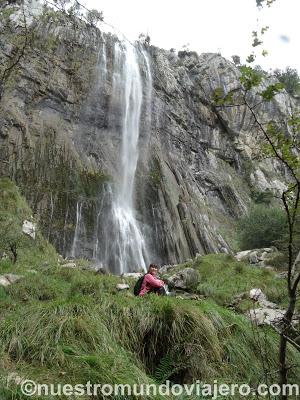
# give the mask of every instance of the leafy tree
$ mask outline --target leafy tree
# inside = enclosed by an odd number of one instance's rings
[[[99,10],[94,9],[87,11],[86,18],[88,23],[93,26],[97,26],[97,24],[98,22],[103,21],[103,13],[98,11]]]
[[[274,72],[275,77],[283,84],[287,92],[293,96],[299,96],[300,94],[300,78],[296,69],[292,69],[291,67],[287,67],[285,71],[283,71],[279,69],[275,69]]]
[[[8,252],[10,255],[13,262],[16,263],[18,255],[18,249],[22,248],[28,244],[28,238],[23,234],[22,230],[22,226],[14,214],[2,212],[0,214],[0,249],[3,252]]]
[[[233,61],[233,62],[236,66],[240,66],[241,64],[241,60],[240,56],[236,55],[232,55],[231,57]]]
[[[283,239],[284,229],[283,229],[286,224],[286,220],[284,211],[277,207],[268,207],[265,205],[256,205],[250,209],[249,213],[240,219],[238,225],[238,236],[241,249],[244,250],[256,248],[269,247],[276,244],[276,242]]]
[[[289,343],[299,351],[299,346],[293,339],[294,332],[293,323],[300,283],[300,249],[295,247],[298,237],[297,224],[299,220],[300,198],[300,109],[294,109],[291,114],[286,116],[285,121],[276,121],[275,117],[268,122],[262,121],[259,112],[259,107],[262,103],[272,101],[285,85],[281,82],[274,84],[263,80],[263,76],[249,66],[240,67],[241,72],[239,93],[220,93],[219,99],[214,91],[213,98],[216,107],[230,107],[242,105],[248,109],[253,120],[253,125],[260,131],[261,143],[260,149],[262,157],[273,158],[284,169],[287,180],[287,188],[282,192],[281,197],[286,217],[286,221],[288,241],[287,245],[288,253],[288,271],[287,275],[288,305],[279,328],[274,328],[280,336],[279,347],[279,383],[282,388],[288,383],[288,372],[290,368],[287,364],[287,348]],[[275,0],[256,0],[258,6],[269,5]],[[281,399],[287,400],[287,396],[282,390]],[[249,62],[254,62],[255,55],[251,54]]]

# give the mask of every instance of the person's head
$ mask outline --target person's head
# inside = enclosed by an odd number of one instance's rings
[[[150,264],[149,268],[148,269],[148,273],[150,273],[152,275],[156,275],[158,271],[158,266],[154,264]]]

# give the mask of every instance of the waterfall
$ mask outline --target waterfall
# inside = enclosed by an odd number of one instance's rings
[[[82,216],[82,202],[80,205],[77,201],[76,208],[76,223],[75,230],[72,247],[71,252],[71,257],[75,257],[76,255],[76,251],[80,233],[80,227]]]
[[[118,151],[116,169],[117,173],[114,179],[114,185],[107,185],[103,194],[106,206],[110,200],[110,211],[106,216],[100,211],[97,216],[97,226],[101,218],[102,229],[97,228],[99,240],[95,240],[94,253],[106,269],[121,274],[125,272],[136,270],[145,270],[148,262],[148,253],[142,227],[136,217],[134,196],[135,188],[135,178],[139,155],[139,141],[141,121],[141,116],[145,109],[148,115],[148,86],[153,84],[148,80],[151,75],[149,63],[144,54],[129,43],[125,45],[115,42],[110,115],[110,126],[113,137],[120,137],[121,141]],[[146,104],[143,104],[143,81],[140,70],[139,57],[143,59],[143,63],[146,67],[146,75],[147,95],[145,100]]]
[[[142,233],[141,228],[136,218],[134,204],[134,188],[135,176],[139,153],[139,145],[140,124],[143,96],[143,88],[138,59],[138,53],[134,46],[128,44],[123,48],[116,42],[115,51],[115,58],[113,88],[113,96],[118,97],[121,101],[121,131],[122,139],[119,170],[119,178],[116,185],[112,206],[112,223],[114,227],[114,234],[109,240],[114,243],[110,246],[110,258],[113,262],[119,273],[127,272],[131,270],[141,269],[145,270],[148,255],[144,237]]]
[[[96,69],[97,81],[92,92],[93,105],[96,105],[100,116],[104,109],[103,99],[109,92],[108,111],[104,129],[95,128],[95,140],[100,137],[105,142],[109,141],[110,150],[114,156],[107,160],[111,166],[113,180],[101,185],[98,202],[94,215],[94,227],[89,243],[83,243],[84,247],[90,249],[91,256],[106,269],[117,274],[139,270],[146,270],[149,258],[145,235],[146,228],[139,220],[135,206],[135,194],[136,172],[141,148],[145,149],[147,140],[140,141],[140,134],[143,130],[143,139],[148,136],[151,117],[152,80],[149,60],[145,51],[128,43],[115,42],[112,60],[110,56],[110,48],[106,49],[106,44],[104,39],[98,53],[98,60]],[[72,256],[79,255],[76,249],[83,241],[83,221],[81,224],[81,205],[77,202],[76,225],[71,254]],[[99,125],[104,122],[99,118]]]

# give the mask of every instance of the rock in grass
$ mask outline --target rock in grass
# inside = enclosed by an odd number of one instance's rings
[[[8,274],[0,275],[0,285],[6,287],[4,286],[9,286],[9,285],[14,283],[18,281],[24,277],[20,275],[10,274],[10,273]]]
[[[186,268],[182,270],[171,276],[167,279],[168,285],[172,288],[176,288],[186,290],[192,290],[198,286],[199,280],[200,279],[199,274],[195,269],[191,268]]]
[[[273,309],[265,307],[265,308],[252,309],[247,313],[249,318],[258,326],[263,325],[274,325],[279,324],[282,320],[286,311],[278,309]]]
[[[76,263],[72,262],[67,262],[69,263],[61,264],[61,267],[74,269],[75,267],[76,269]]]
[[[36,224],[33,223],[27,220],[24,220],[22,228],[22,232],[27,235],[31,237],[33,239],[35,239],[36,235]]]
[[[4,276],[0,276],[0,285],[4,287],[9,286],[10,284],[10,283],[6,277]]]
[[[132,278],[137,279],[141,277],[142,275],[143,277],[143,273],[137,272],[134,272],[130,273],[125,273],[121,275],[122,277],[127,278]]]
[[[116,285],[116,289],[120,291],[129,289],[130,287],[129,285],[124,283],[121,283]]]

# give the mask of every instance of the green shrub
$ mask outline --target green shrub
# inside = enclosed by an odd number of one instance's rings
[[[280,208],[274,207],[268,207],[264,205],[255,205],[250,209],[249,213],[240,219],[238,223],[238,227],[237,231],[238,235],[238,239],[241,250],[259,248],[272,246],[277,241],[282,240],[285,232],[286,222],[286,218],[284,213]]]

